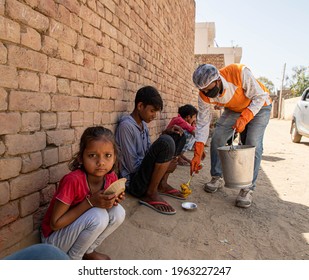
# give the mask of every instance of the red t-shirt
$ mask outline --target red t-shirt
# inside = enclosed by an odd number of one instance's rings
[[[50,226],[50,221],[52,212],[56,199],[70,206],[70,208],[82,202],[89,193],[90,195],[90,190],[88,186],[86,175],[82,170],[78,169],[67,174],[60,180],[59,185],[51,201],[47,211],[42,222],[42,232],[45,238],[47,237],[53,232]],[[118,180],[117,176],[114,171],[109,174],[105,174],[105,182],[104,189],[109,188],[110,184]]]
[[[183,129],[189,132],[190,133],[192,133],[195,129],[195,127],[191,125],[183,119],[180,115],[179,113],[178,116],[171,119],[171,120],[167,127],[168,128],[174,125],[178,125],[179,126]]]

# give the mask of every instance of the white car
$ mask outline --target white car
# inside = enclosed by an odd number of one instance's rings
[[[308,88],[304,90],[304,91],[294,110],[293,117],[290,130],[291,138],[294,143],[299,143],[301,140],[302,136],[309,137],[309,88]]]

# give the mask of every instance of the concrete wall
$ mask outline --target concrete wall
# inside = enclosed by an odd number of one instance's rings
[[[282,110],[281,119],[290,120],[292,120],[294,110],[298,101],[299,101],[301,97],[300,96],[298,97],[286,99],[283,99],[282,102]]]
[[[54,191],[56,184],[67,171],[67,163],[77,149],[80,136],[87,126],[102,125],[114,130],[119,116],[132,111],[135,93],[141,86],[152,85],[158,88],[164,100],[164,108],[158,119],[149,125],[152,137],[156,138],[171,118],[176,114],[179,105],[195,102],[191,78],[194,67],[194,50],[195,0],[180,0],[176,1],[162,0],[154,1],[129,0],[0,0],[0,258],[22,247],[38,241],[38,228]]]

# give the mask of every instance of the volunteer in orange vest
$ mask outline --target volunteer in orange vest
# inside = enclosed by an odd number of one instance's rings
[[[264,133],[270,117],[272,107],[269,92],[264,85],[254,78],[253,74],[245,65],[239,64],[231,64],[219,70],[214,66],[210,64],[202,64],[197,67],[193,74],[193,81],[195,85],[199,90],[198,103],[198,111],[196,131],[196,140],[194,154],[191,164],[191,174],[199,171],[201,160],[205,158],[204,145],[208,138],[209,134],[209,127],[211,120],[211,106],[216,105],[224,107],[224,111],[218,121],[212,137],[210,150],[211,154],[211,181],[205,184],[204,190],[211,193],[216,192],[224,183],[222,176],[222,168],[218,153],[217,148],[225,145],[227,141],[233,134],[234,129],[240,133],[246,128],[247,130],[246,142],[242,144],[251,145],[256,147],[255,153],[254,172],[252,186],[241,189],[236,199],[236,206],[246,208],[251,206],[252,200],[252,195],[255,188],[263,151],[263,141]]]

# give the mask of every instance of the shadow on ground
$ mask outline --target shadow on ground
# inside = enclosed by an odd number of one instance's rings
[[[254,193],[253,205],[247,209],[238,208],[234,206],[235,200],[239,190],[224,188],[215,193],[210,194],[203,191],[203,184],[209,180],[209,164],[206,160],[204,169],[191,180],[193,192],[186,200],[196,202],[199,208],[191,212],[181,208],[181,201],[171,198],[165,198],[177,211],[176,215],[170,216],[165,216],[139,204],[136,198],[128,196],[124,204],[127,214],[124,224],[114,233],[104,241],[100,247],[100,251],[108,254],[114,259],[144,259],[148,260],[163,259],[207,259],[212,260],[223,259],[239,260],[248,259],[254,260],[265,259],[275,259],[279,260],[292,259],[309,259],[309,246],[302,233],[309,233],[309,208],[305,205],[284,201],[278,195],[264,171],[260,171],[257,189]],[[187,182],[189,177],[189,166],[178,166],[176,170],[170,177],[169,181],[171,185],[178,188],[183,183]],[[284,159],[279,157],[264,156],[263,160],[277,161]],[[188,157],[193,157],[190,151]]]

